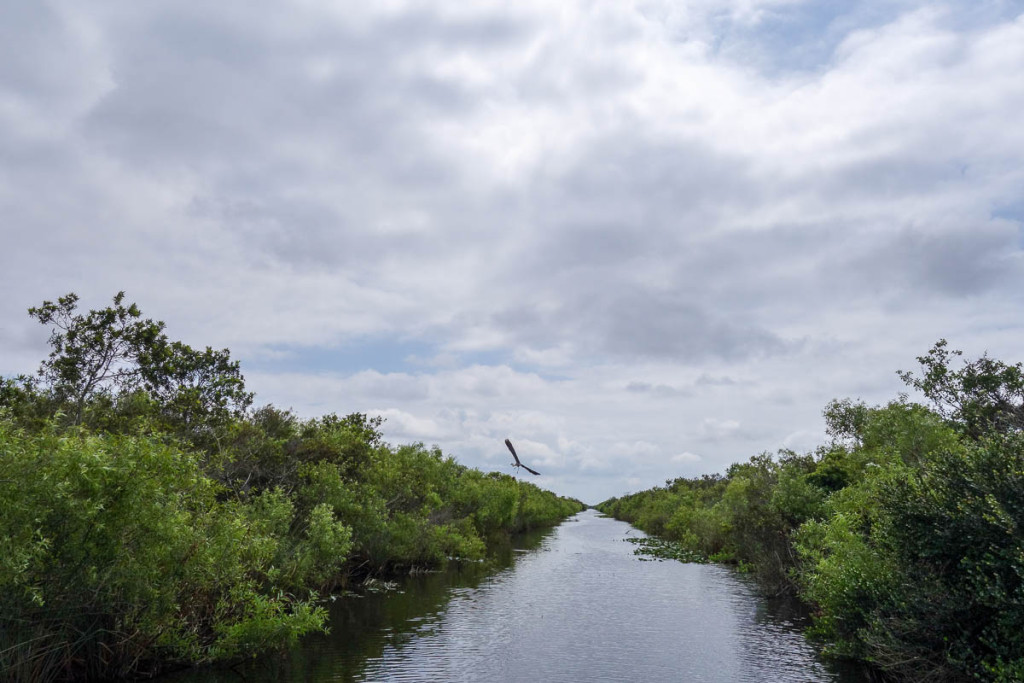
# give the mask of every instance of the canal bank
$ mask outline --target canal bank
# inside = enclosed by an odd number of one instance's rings
[[[281,657],[268,657],[245,667],[243,673],[249,681],[364,681],[445,680],[454,681],[633,680],[656,681],[834,681],[841,683],[863,680],[863,672],[841,669],[820,659],[803,637],[801,616],[784,603],[760,599],[750,581],[730,568],[718,565],[641,561],[626,539],[642,532],[588,509],[551,530],[525,536],[492,566],[474,565],[438,573],[411,576],[394,585],[369,586],[359,597],[341,597],[331,605],[331,634],[306,638],[298,649]],[[176,683],[216,683],[241,680],[231,671],[196,670],[165,678]]]

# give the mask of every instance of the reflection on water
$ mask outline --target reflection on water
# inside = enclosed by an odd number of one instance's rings
[[[244,670],[245,679],[259,681],[461,681],[634,680],[657,681],[862,681],[857,672],[839,672],[819,660],[799,632],[804,623],[797,613],[759,599],[748,581],[722,566],[639,561],[624,538],[630,526],[587,510],[556,529],[523,538],[492,566],[468,565],[457,571],[417,575],[403,581],[400,590],[337,600],[331,607],[331,634],[306,638],[300,648],[286,656],[260,661]],[[175,683],[243,680],[234,672],[204,670],[170,676]]]

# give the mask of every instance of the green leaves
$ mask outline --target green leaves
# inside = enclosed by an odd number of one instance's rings
[[[980,358],[964,362],[963,367],[955,371],[951,366],[954,357],[963,357],[960,350],[947,350],[948,343],[943,339],[936,343],[927,354],[917,359],[923,368],[920,378],[907,370],[897,373],[906,384],[923,393],[932,403],[938,413],[955,424],[968,436],[977,439],[990,432],[1012,432],[1024,429],[1024,366],[1020,363],[1009,365],[984,355]]]
[[[180,342],[152,346],[140,359],[140,373],[146,389],[159,405],[167,422],[175,431],[195,437],[214,428],[225,424],[233,417],[240,417],[251,403],[254,395],[245,391],[245,386],[239,362],[230,360],[230,352],[226,349],[216,351],[209,347],[202,351],[197,351]]]
[[[59,298],[56,303],[45,300],[41,306],[29,309],[29,314],[41,323],[52,328],[49,343],[52,348],[49,358],[43,362],[38,373],[60,400],[66,400],[72,405],[74,422],[80,424],[85,403],[96,394],[105,391],[132,390],[140,380],[140,369],[137,360],[147,347],[163,339],[163,323],[140,319],[140,312],[134,304],[124,306],[124,291],[114,296],[112,306],[83,315],[76,313],[78,297],[72,293]]]
[[[322,615],[305,602],[280,592],[271,579],[276,550],[286,544],[292,523],[291,505],[287,500],[265,505],[218,503],[216,484],[202,473],[196,457],[153,439],[122,436],[58,435],[53,429],[29,436],[0,419],[0,604],[0,669],[16,671],[50,655],[83,675],[116,676],[128,674],[138,663],[156,656],[191,661],[243,653],[251,647],[286,644],[294,637],[322,624]],[[347,530],[319,513],[309,543],[313,552],[345,549]],[[102,649],[103,659],[87,656],[88,649]],[[260,623],[261,615],[274,623]]]
[[[1020,419],[1024,396],[1021,364],[1009,365],[984,357],[955,370],[950,363],[958,355],[941,341],[921,360],[925,375],[900,374],[908,384],[924,392],[938,412],[901,398],[879,407],[848,400],[830,402],[824,412],[831,443],[808,455],[782,452],[776,459],[764,454],[730,467],[724,479],[677,479],[662,487],[605,502],[598,508],[706,556],[750,566],[768,590],[791,587],[816,611],[811,633],[825,641],[828,653],[867,660],[881,670],[910,679],[1019,680],[1024,667],[1024,420]],[[650,552],[659,557],[672,557],[675,546],[656,544]]]
[[[643,560],[651,559],[658,560],[675,560],[687,563],[707,563],[707,558],[699,553],[687,548],[682,544],[653,537],[626,537],[626,541],[636,546],[633,553]]]
[[[18,680],[49,680],[59,675],[98,678],[144,675],[168,660],[195,663],[240,657],[290,644],[303,633],[322,628],[326,617],[316,595],[345,582],[350,571],[374,572],[442,565],[451,559],[481,559],[488,540],[535,526],[554,524],[583,506],[508,476],[471,471],[437,449],[415,444],[395,448],[382,441],[381,418],[358,413],[305,420],[271,406],[248,412],[252,397],[229,350],[195,349],[166,337],[163,323],[145,319],[120,291],[108,308],[78,314],[74,293],[30,310],[30,315],[51,328],[51,356],[42,363],[38,378],[0,378],[0,670]]]
[[[165,323],[142,318],[137,304],[124,304],[125,292],[119,292],[107,308],[77,314],[78,297],[73,293],[29,310],[30,315],[51,328],[49,358],[43,362],[38,373],[56,408],[66,404],[73,425],[87,420],[120,431],[111,419],[125,397],[142,392],[151,399],[156,419],[163,428],[195,442],[207,437],[211,431],[242,415],[252,402],[252,394],[246,391],[239,363],[231,360],[228,349],[217,351],[209,347],[198,351],[181,342],[169,340],[164,332]],[[8,399],[28,399],[28,395]]]

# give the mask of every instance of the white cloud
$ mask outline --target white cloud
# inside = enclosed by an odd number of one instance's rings
[[[695,463],[699,462],[703,459],[698,455],[687,451],[674,455],[670,459],[672,463]]]
[[[404,437],[403,441],[419,441],[430,442],[430,440],[445,437],[451,438],[452,434],[434,420],[418,417],[400,410],[390,408],[381,410],[374,410],[368,411],[384,418],[389,424],[389,432]]]
[[[468,464],[504,468],[501,439],[512,435],[544,466],[546,481],[590,502],[677,476],[717,470],[758,451],[814,445],[825,401],[841,395],[884,401],[900,390],[895,374],[942,336],[969,352],[1019,360],[1024,170],[1024,14],[1011,3],[817,3],[771,0],[600,2],[383,2],[199,3],[180,0],[89,8],[59,1],[3,7],[0,22],[0,373],[27,372],[46,354],[45,338],[24,309],[72,290],[96,308],[121,289],[188,343],[232,348],[259,399],[303,413],[379,411],[390,438],[435,442]]]
[[[706,418],[701,422],[700,429],[702,436],[714,440],[718,440],[735,434],[740,431],[740,421],[729,419]]]

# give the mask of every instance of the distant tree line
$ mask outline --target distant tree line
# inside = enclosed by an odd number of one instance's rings
[[[197,349],[167,338],[163,323],[147,319],[119,293],[108,308],[79,313],[74,293],[30,309],[30,315],[51,329],[50,352],[35,376],[0,378],[0,672],[10,680],[43,681],[117,678],[150,674],[169,665],[231,660],[291,644],[302,634],[326,628],[320,597],[358,577],[484,558],[487,544],[529,528],[554,524],[585,506],[506,475],[466,468],[437,449],[418,444],[393,446],[382,441],[381,418],[359,414],[304,419],[269,405],[254,409],[239,366],[227,350]]]
[[[794,593],[814,610],[813,636],[823,640],[828,653],[869,662],[877,670],[903,680],[1024,681],[1024,373],[1020,364],[1010,365],[986,356],[957,364],[960,355],[941,340],[920,360],[921,373],[900,372],[901,379],[929,399],[929,406],[911,403],[905,395],[881,407],[848,400],[835,400],[823,411],[831,441],[810,453],[761,454],[730,467],[725,474],[667,481],[665,486],[605,501],[598,509],[713,560],[733,563],[754,573],[768,593]]]

